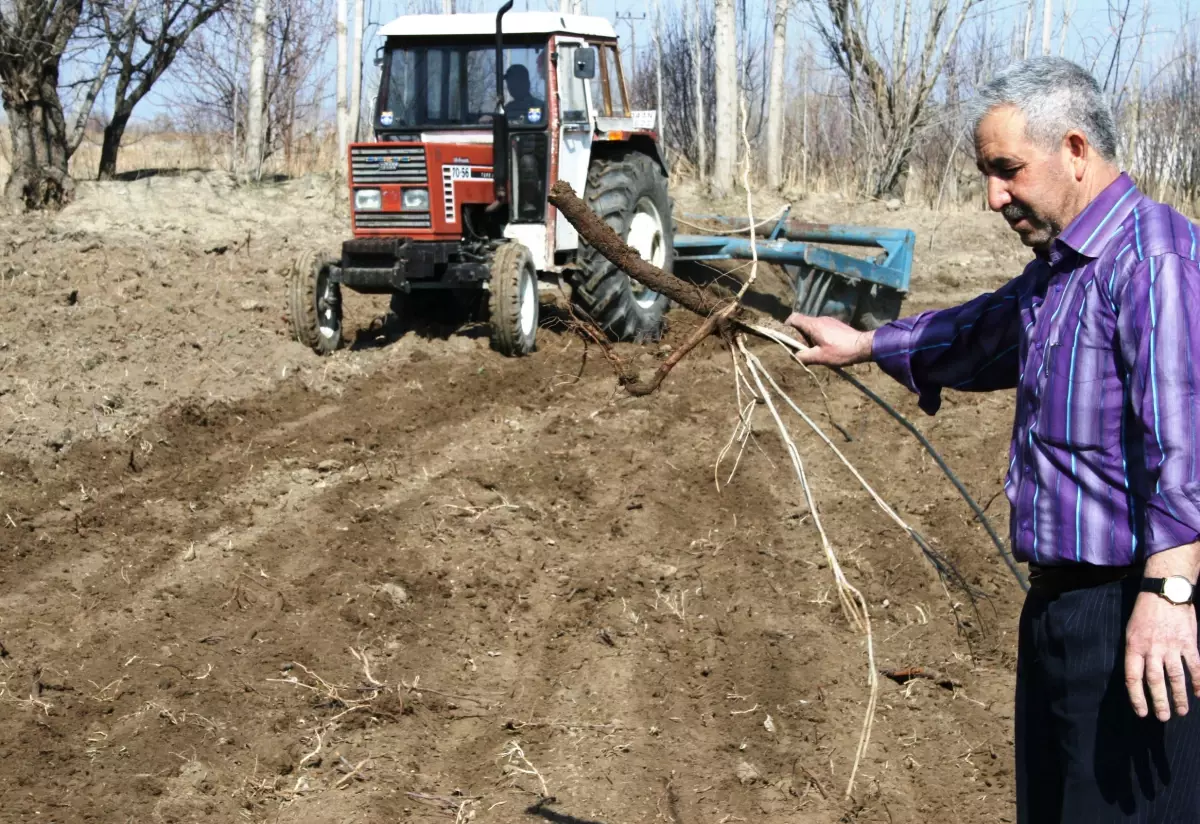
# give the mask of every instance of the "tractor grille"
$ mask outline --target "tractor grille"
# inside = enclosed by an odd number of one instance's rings
[[[428,178],[424,146],[398,146],[378,145],[366,147],[352,147],[351,152],[352,178],[354,183],[383,183],[421,184],[426,183]]]
[[[431,229],[431,217],[429,212],[355,212],[355,224],[358,229]]]

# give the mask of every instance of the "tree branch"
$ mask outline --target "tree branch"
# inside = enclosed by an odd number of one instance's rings
[[[636,250],[629,246],[597,215],[578,197],[568,182],[560,180],[551,187],[548,200],[571,224],[585,241],[616,266],[637,281],[705,319],[697,331],[680,350],[660,366],[657,375],[648,382],[622,380],[630,394],[647,394],[657,388],[670,369],[704,338],[711,334],[724,334],[731,323],[750,334],[772,340],[777,339],[762,332],[763,328],[795,340],[796,332],[768,316],[741,305],[734,296],[721,295],[711,289],[690,284],[642,259]]]

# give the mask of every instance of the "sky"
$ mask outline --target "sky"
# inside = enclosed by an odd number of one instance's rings
[[[1072,0],[1073,7],[1064,50],[1065,56],[1086,63],[1111,40],[1112,25],[1109,5],[1127,0]],[[644,57],[652,47],[652,4],[647,0],[584,0],[585,13],[606,17],[613,22],[624,48],[630,47],[632,26],[637,26],[637,51]],[[1192,18],[1182,0],[1176,5],[1150,0],[1128,0],[1131,4],[1131,17],[1140,19],[1142,3],[1149,4],[1148,33],[1144,54],[1152,58],[1169,53],[1182,27],[1181,20]],[[135,120],[149,120],[160,114],[171,115],[178,81],[167,75],[139,106],[135,114]],[[1015,25],[1023,26],[1027,0],[984,0],[995,31],[1011,31]],[[408,9],[430,4],[430,0],[368,0],[367,22],[388,22],[400,16]],[[807,3],[802,0],[792,0],[796,12],[789,27],[789,43],[794,48],[806,37],[815,44],[814,34],[800,21]],[[766,21],[770,0],[744,0],[750,20]],[[559,9],[558,0],[516,0],[514,10]],[[890,31],[893,0],[873,0],[885,34]],[[1058,53],[1061,32],[1061,11],[1064,0],[1051,0],[1055,14],[1052,47]],[[1042,25],[1041,0],[1037,1],[1033,31],[1034,51],[1040,50]],[[678,13],[681,4],[691,5],[694,0],[662,0],[664,16]],[[370,58],[380,41],[368,35],[363,50],[369,66]],[[489,11],[499,7],[497,0],[474,0],[473,7]],[[331,40],[329,47],[328,65],[333,66],[335,47]],[[754,34],[760,37],[763,30],[761,21]],[[1137,22],[1129,26],[1130,33],[1136,32]],[[952,0],[955,9],[959,0]]]

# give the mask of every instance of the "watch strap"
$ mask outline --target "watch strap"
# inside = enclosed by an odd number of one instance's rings
[[[1153,593],[1161,595],[1166,579],[1162,578],[1143,577],[1141,580],[1139,591]]]
[[[1165,589],[1168,578],[1161,578],[1143,577],[1140,582],[1139,591],[1153,593],[1159,595],[1172,603],[1188,604],[1193,602],[1195,596],[1194,589],[1191,597],[1187,601],[1181,602],[1176,602],[1167,597]]]

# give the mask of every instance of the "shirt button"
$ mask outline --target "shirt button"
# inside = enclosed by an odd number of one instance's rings
[[[1057,284],[1055,288],[1056,292],[1061,292],[1063,287],[1062,284]]]
[[[1039,341],[1035,343],[1035,348],[1040,351],[1043,347],[1043,342]]]

